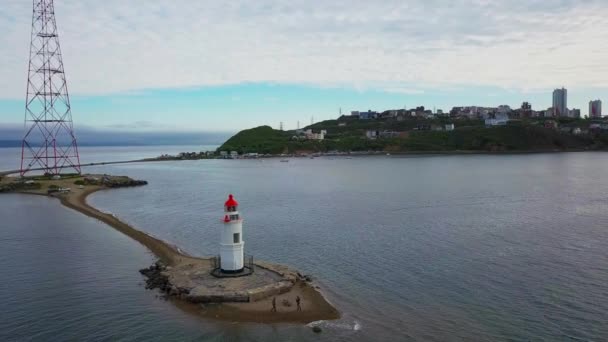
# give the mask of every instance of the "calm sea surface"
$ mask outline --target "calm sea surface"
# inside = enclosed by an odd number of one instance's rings
[[[0,290],[0,340],[75,340],[88,338],[102,340],[239,340],[252,341],[281,340],[361,340],[384,341],[407,340],[519,340],[608,340],[608,182],[605,178],[608,153],[566,153],[562,154],[330,158],[280,160],[209,160],[106,166],[85,170],[130,176],[148,180],[149,186],[100,192],[89,197],[89,203],[193,254],[204,256],[216,254],[222,204],[229,192],[241,203],[246,251],[257,258],[285,263],[313,276],[344,316],[338,321],[320,323],[325,332],[317,336],[306,327],[295,325],[234,324],[205,320],[189,315],[143,288],[138,269],[149,265],[155,259],[144,247],[97,221],[64,208],[51,199],[18,195],[0,196],[0,270],[4,278]],[[144,154],[172,153],[197,148],[100,148],[81,151],[86,161],[129,159]],[[9,165],[10,151],[0,149],[0,165]]]

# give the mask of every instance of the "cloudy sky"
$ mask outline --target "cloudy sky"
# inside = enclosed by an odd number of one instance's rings
[[[282,120],[289,129],[298,123],[337,117],[339,107],[344,111],[412,107],[418,105],[447,109],[459,105],[520,105],[522,101],[530,101],[536,110],[550,106],[552,88],[564,86],[569,89],[569,107],[582,108],[585,115],[589,99],[603,98],[608,92],[608,1],[580,0],[407,0],[364,1],[270,0],[243,1],[139,0],[55,0],[55,8],[76,125],[107,129],[232,131],[261,124],[277,126]],[[32,1],[24,0],[1,0],[0,15],[0,116],[2,124],[22,123],[31,22]]]

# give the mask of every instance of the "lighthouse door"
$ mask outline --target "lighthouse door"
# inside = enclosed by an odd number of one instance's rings
[[[233,236],[233,243],[240,243],[240,233],[234,233]]]

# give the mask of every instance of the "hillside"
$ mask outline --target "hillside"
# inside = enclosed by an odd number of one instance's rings
[[[604,135],[592,135],[586,134],[576,135],[545,127],[539,124],[534,125],[518,123],[502,126],[486,128],[481,120],[459,120],[457,128],[453,131],[437,130],[418,130],[419,123],[417,119],[400,122],[356,121],[346,125],[339,126],[337,120],[328,120],[309,126],[313,131],[328,130],[324,140],[307,140],[300,135],[298,139],[293,139],[298,134],[294,131],[279,131],[266,126],[241,131],[223,144],[217,151],[237,151],[241,153],[256,152],[266,154],[323,152],[334,151],[352,152],[358,151],[423,152],[475,151],[504,152],[529,151],[603,149],[608,145],[608,138]],[[371,129],[376,130],[388,130],[401,132],[400,137],[367,139],[364,132]],[[430,122],[441,127],[445,123],[437,120],[423,120],[424,124],[428,126]]]
[[[230,138],[218,148],[218,151],[237,151],[241,154],[246,153],[279,154],[284,152],[289,141],[289,133],[283,131],[275,130],[268,126],[260,126],[255,128],[243,130]]]

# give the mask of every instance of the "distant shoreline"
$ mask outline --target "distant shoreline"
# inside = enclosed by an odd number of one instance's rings
[[[288,158],[302,158],[335,157],[358,157],[381,156],[438,156],[443,155],[447,156],[454,155],[512,155],[535,154],[548,154],[586,152],[608,152],[608,150],[597,150],[571,149],[569,150],[531,150],[507,151],[464,150],[442,151],[380,151],[358,152],[315,153],[276,154],[252,156],[244,155],[240,155],[236,158],[228,156],[225,158],[220,157],[208,158],[200,158],[182,159],[178,158],[170,159],[159,159],[159,161],[172,161],[191,160],[214,159],[265,159]]]
[[[404,155],[500,155],[523,154],[546,154],[561,153],[584,152],[608,152],[608,150],[596,150],[574,149],[569,150],[521,150],[499,151],[473,150],[426,151],[382,151],[360,152],[349,152],[327,153],[322,153],[318,156],[347,156],[354,157],[361,156]],[[292,154],[290,155],[273,155],[269,158],[274,158],[287,156],[298,157],[308,157],[312,155],[298,155]]]
[[[240,155],[236,158],[225,158],[217,156],[201,158],[181,158],[177,156],[163,156],[140,159],[121,161],[99,162],[89,163],[79,165],[84,167],[136,163],[199,160],[252,159],[300,158],[333,157],[357,157],[380,156],[439,156],[462,155],[514,155],[537,154],[550,154],[565,153],[586,152],[603,153],[608,152],[608,150],[599,150],[571,149],[569,150],[534,150],[512,151],[457,150],[451,151],[395,151],[397,152],[388,151],[350,152],[322,153],[298,154],[287,154],[265,155],[250,157],[244,155]],[[0,171],[0,176],[7,176],[19,173],[21,170],[8,170],[4,171]],[[38,171],[44,169],[32,169],[29,171]]]

